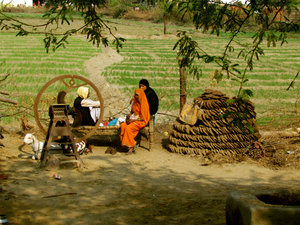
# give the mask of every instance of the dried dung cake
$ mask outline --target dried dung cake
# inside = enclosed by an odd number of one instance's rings
[[[235,102],[227,103],[227,101],[231,99],[219,91],[211,90],[205,90],[205,92],[200,96],[194,99],[194,104],[198,105],[197,119],[198,119],[195,125],[190,125],[182,121],[178,118],[173,126],[173,130],[170,135],[169,140],[169,150],[176,153],[189,154],[206,155],[210,153],[220,153],[226,155],[244,152],[245,148],[255,141],[257,141],[260,137],[256,124],[256,115],[253,104],[249,101],[241,105],[240,105]],[[242,112],[248,111],[248,116],[243,122],[251,125],[253,129],[252,133],[246,125],[243,129],[233,125],[232,121],[236,115],[236,114],[226,118],[221,117],[224,113],[229,112]]]

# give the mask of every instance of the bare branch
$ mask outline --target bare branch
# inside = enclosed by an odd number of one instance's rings
[[[5,18],[6,18],[7,21],[13,21],[18,23],[19,24],[26,26],[35,28],[40,27],[44,27],[49,25],[50,24],[52,23],[49,21],[46,23],[38,25],[36,25],[25,23],[17,19],[11,17],[4,13],[0,12],[0,16],[1,15]]]
[[[11,74],[4,75],[4,78],[1,79],[0,82],[1,82],[7,79],[10,75]]]
[[[290,84],[288,88],[287,87],[287,92],[290,88],[294,88],[294,84],[296,79],[297,79],[298,76],[300,71],[298,71],[292,82]]]

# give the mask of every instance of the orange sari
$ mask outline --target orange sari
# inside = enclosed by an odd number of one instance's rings
[[[121,124],[121,132],[120,137],[122,146],[133,147],[134,147],[136,143],[134,138],[136,137],[139,131],[140,130],[147,125],[150,119],[149,105],[145,94],[143,90],[141,89],[136,89],[134,94],[138,94],[139,98],[138,96],[139,101],[134,100],[132,107],[131,113],[134,113],[135,115],[139,115],[140,120],[135,121],[129,124],[125,122]]]

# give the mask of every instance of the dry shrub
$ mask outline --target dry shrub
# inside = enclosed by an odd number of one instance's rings
[[[244,161],[247,159],[245,155],[241,154],[229,155],[225,155],[221,153],[211,153],[206,156],[211,162],[212,163],[218,164],[233,163]]]
[[[42,6],[40,7],[35,7],[37,8],[31,7],[26,7],[24,10],[25,13],[45,13],[48,9],[46,7]]]
[[[43,6],[34,8],[35,7],[16,6],[18,7],[9,7],[3,8],[3,12],[18,13],[42,13],[46,12],[47,9],[44,7]]]
[[[128,9],[126,6],[121,6],[121,5],[112,9],[112,17],[115,18],[123,18],[126,13],[127,13]]]
[[[154,8],[154,9],[147,11],[136,11],[133,9],[128,10],[124,15],[123,18],[128,19],[137,20],[152,21],[157,22],[162,21],[162,14],[161,9],[157,8]]]
[[[111,9],[107,7],[104,7],[100,9],[98,8],[96,9],[97,13],[102,14],[100,15],[108,16],[112,17],[113,13]]]
[[[270,162],[272,165],[282,167],[286,165],[286,155],[284,151],[282,150],[280,151],[276,151],[272,158],[270,158]]]
[[[300,148],[299,150],[300,137],[285,138],[279,137],[273,137],[265,138],[263,137],[265,144],[264,143],[266,153],[266,157],[263,157],[259,159],[259,163],[264,166],[271,168],[273,168],[284,167],[282,168],[289,167],[299,169],[300,167]]]

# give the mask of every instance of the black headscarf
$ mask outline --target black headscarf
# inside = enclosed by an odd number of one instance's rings
[[[139,82],[139,84],[143,84],[144,85],[148,88],[149,88],[149,84],[148,80],[144,79],[141,79]]]
[[[158,111],[159,101],[158,97],[154,90],[149,86],[149,84],[148,80],[144,79],[141,79],[139,83],[144,85],[148,88],[145,90],[145,94],[147,98],[149,104],[150,114],[153,115]]]

